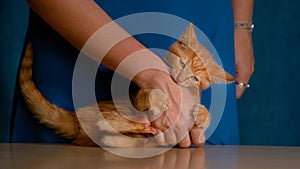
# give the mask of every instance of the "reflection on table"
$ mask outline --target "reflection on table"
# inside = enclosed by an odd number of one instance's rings
[[[273,168],[288,169],[296,169],[300,168],[300,147],[268,147],[246,146],[206,146],[202,148],[182,149],[172,149],[164,153],[154,157],[144,158],[127,158],[114,155],[98,147],[81,147],[68,145],[54,144],[0,144],[0,169],[18,169],[25,168],[34,169],[36,168],[40,169],[47,168],[52,169],[59,168],[66,169],[71,168],[78,169],[82,168],[87,169],[87,168],[124,169],[212,169],[234,169],[238,168],[253,169],[251,168],[260,169]]]

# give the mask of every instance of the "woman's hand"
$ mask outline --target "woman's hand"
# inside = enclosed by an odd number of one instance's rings
[[[250,78],[254,71],[254,57],[252,39],[252,35],[250,30],[248,29],[237,29],[237,27],[234,31],[234,40],[235,50],[236,70],[236,81],[240,83],[248,83]],[[236,85],[236,96],[239,100],[243,94],[246,88],[240,88]]]
[[[156,140],[161,145],[176,145],[178,142],[180,147],[190,147],[191,143],[189,132],[193,125],[194,124],[194,120],[191,113],[194,105],[194,101],[192,96],[186,88],[182,88],[175,83],[169,74],[163,71],[157,70],[147,70],[142,72],[141,72],[135,77],[134,81],[137,82],[140,87],[146,89],[160,89],[165,93],[169,100],[169,106],[167,110],[163,112],[158,116],[154,116],[158,118],[155,118],[151,123],[152,126],[157,129]],[[193,135],[197,135],[198,137],[202,134],[192,132]],[[200,143],[194,143],[198,145]]]

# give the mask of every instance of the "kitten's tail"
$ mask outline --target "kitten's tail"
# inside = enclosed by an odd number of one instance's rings
[[[32,79],[33,52],[32,45],[29,43],[27,46],[26,51],[21,64],[20,71],[19,80],[21,91],[27,104],[29,109],[34,113],[35,117],[39,119],[41,123],[46,125],[56,130],[57,133],[67,138],[74,139],[78,133],[80,125],[79,124],[75,114],[63,109],[62,109],[55,105],[50,103],[41,93],[34,83]]]

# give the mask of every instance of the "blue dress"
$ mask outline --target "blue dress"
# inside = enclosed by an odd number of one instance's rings
[[[233,40],[233,15],[232,11],[231,0],[212,0],[208,1],[190,0],[182,1],[166,0],[138,1],[130,0],[122,1],[112,0],[102,1],[98,0],[97,2],[114,20],[132,14],[146,12],[154,12],[165,13],[180,17],[200,28],[202,32],[206,35],[211,42],[218,53],[225,70],[235,76],[235,68]],[[33,79],[41,92],[49,101],[67,110],[74,111],[72,96],[72,75],[74,67],[79,51],[70,44],[41,19],[36,13],[31,10],[26,40],[33,44],[34,52],[34,60]],[[16,89],[15,106],[13,114],[13,125],[11,137],[11,142],[68,142],[68,140],[59,136],[52,130],[39,123],[27,109],[22,98]],[[222,118],[213,133],[207,141],[207,144],[239,144],[239,136],[237,106],[235,96],[235,83],[227,85],[226,101]],[[135,37],[148,48],[157,48],[167,50],[176,39],[170,37],[153,33],[137,34]],[[102,66],[97,73],[96,84],[97,88],[96,93],[98,101],[111,99],[110,87],[111,77],[113,72]],[[209,107],[211,103],[211,88],[202,93],[202,103]],[[151,18],[145,22],[151,22]],[[144,24],[138,22],[134,24]]]

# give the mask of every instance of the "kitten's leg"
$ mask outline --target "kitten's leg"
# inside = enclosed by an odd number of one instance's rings
[[[200,143],[195,145],[197,146],[203,146],[205,142],[205,137],[204,133],[208,126],[209,126],[210,122],[210,115],[208,111],[205,106],[201,105],[202,104],[197,104],[196,106],[195,104],[193,111],[193,115],[195,118],[195,124],[192,129],[191,131],[192,133],[192,139],[194,143]]]
[[[134,101],[134,105],[137,110],[141,111],[145,111],[149,109],[150,109],[150,103],[149,99],[148,99],[150,95],[151,89],[148,89],[144,90],[139,90],[139,91],[135,97]]]
[[[143,111],[148,110],[155,116],[159,115],[161,113],[167,109],[169,104],[169,101],[166,95],[159,89],[148,89],[144,90],[140,90],[137,95],[135,99],[135,106],[139,111]]]
[[[195,126],[196,124],[198,128],[203,128],[205,131],[209,125],[210,121],[210,115],[208,111],[205,106],[201,105],[202,104],[197,104],[196,106],[195,104],[193,111],[193,115],[195,118]]]
[[[149,109],[152,117],[152,120],[158,116],[168,108],[169,104],[169,100],[167,96],[161,91],[163,90],[157,89],[153,89],[155,90],[151,90],[149,97],[150,107]]]

